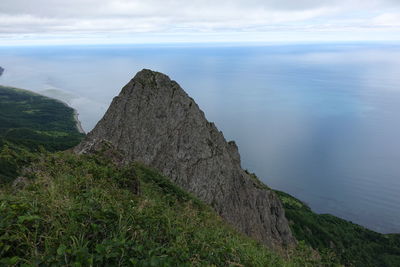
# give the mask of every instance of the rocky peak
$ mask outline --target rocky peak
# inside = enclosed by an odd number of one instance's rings
[[[224,219],[238,230],[259,241],[271,247],[294,244],[295,240],[292,235],[281,203],[274,192],[259,186],[250,175],[243,170],[240,165],[240,156],[235,141],[227,142],[222,134],[213,123],[208,122],[204,114],[195,103],[177,83],[164,74],[145,69],[138,73],[122,90],[118,96],[114,98],[108,110],[104,116],[81,144],[74,149],[78,153],[85,153],[90,152],[91,148],[104,141],[108,142],[124,153],[127,162],[135,161],[144,163],[159,170],[177,184],[213,207]]]

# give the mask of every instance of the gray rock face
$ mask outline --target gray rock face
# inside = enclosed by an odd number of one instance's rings
[[[4,68],[0,67],[0,76],[3,74],[4,70]]]
[[[105,115],[82,143],[75,148],[76,153],[87,153],[94,146],[105,139],[126,155],[126,161],[138,161],[160,170],[165,175],[178,185],[212,206],[223,218],[238,230],[257,240],[271,247],[280,247],[284,245],[290,245],[296,242],[292,235],[280,201],[272,191],[260,187],[240,166],[240,156],[235,141],[227,142],[222,134],[213,123],[208,122],[205,116],[193,99],[189,97],[179,85],[164,74],[147,70],[142,70],[124,87],[118,96],[114,98],[111,105]]]

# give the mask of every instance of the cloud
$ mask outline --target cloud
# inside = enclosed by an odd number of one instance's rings
[[[372,22],[374,25],[388,27],[400,27],[400,13],[384,13],[372,19]]]
[[[37,0],[33,1],[19,0],[0,0],[0,38],[5,39],[11,36],[34,35],[39,37],[47,34],[62,35],[74,34],[84,36],[105,34],[109,35],[145,33],[151,34],[158,33],[213,33],[236,32],[240,34],[244,32],[299,31],[362,31],[366,28],[375,27],[374,30],[392,30],[399,25],[400,1],[394,0],[355,0],[351,1],[339,0],[245,0],[193,0],[189,1],[181,0],[73,0],[66,1],[54,0]]]

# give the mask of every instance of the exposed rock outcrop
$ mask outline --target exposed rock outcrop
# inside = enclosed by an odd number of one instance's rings
[[[3,74],[4,70],[4,68],[0,67],[0,76]]]
[[[228,222],[238,230],[258,240],[271,247],[294,244],[295,240],[292,235],[280,201],[272,191],[259,187],[254,180],[240,167],[240,156],[235,141],[227,142],[222,134],[213,123],[208,122],[196,103],[184,91],[177,83],[164,74],[145,69],[141,71],[124,87],[118,96],[114,98],[110,107],[104,116],[81,144],[74,149],[76,153],[90,153],[91,149],[105,140],[124,153],[127,161],[138,161],[153,167],[159,170],[177,184],[210,205]]]

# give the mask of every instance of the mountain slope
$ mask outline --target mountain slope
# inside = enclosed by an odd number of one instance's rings
[[[76,145],[80,142],[84,135],[77,130],[73,109],[58,101],[25,90],[0,86],[0,184],[7,182],[17,177],[18,173],[17,169],[22,165],[27,164],[32,156],[32,151],[37,151],[41,148],[51,151],[55,151],[68,149]]]
[[[372,231],[361,226],[334,216],[329,214],[316,214],[306,205],[302,202],[291,196],[283,192],[276,191],[284,205],[287,217],[290,222],[293,233],[298,240],[303,240],[309,245],[322,253],[333,253],[338,261],[347,266],[373,267],[378,266],[400,266],[400,234],[382,234]]]
[[[236,232],[230,227],[210,208],[189,194],[180,189],[159,173],[139,164],[124,166],[119,166],[110,161],[109,154],[101,152],[94,155],[77,155],[66,152],[39,155],[24,175],[30,179],[18,188],[0,187],[0,266],[76,266],[278,266],[313,266],[322,263],[310,257],[311,251],[305,248],[298,250],[289,256],[291,260],[285,260],[254,241]]]
[[[213,207],[224,219],[240,231],[271,247],[280,248],[284,245],[291,245],[295,243],[286,219],[281,203],[274,192],[258,185],[250,175],[243,171],[240,165],[240,158],[236,144],[232,142],[226,142],[222,132],[218,131],[214,124],[207,121],[203,113],[196,104],[175,81],[171,81],[168,76],[149,70],[142,70],[123,88],[119,96],[115,97],[108,110],[104,116],[83,142],[74,150],[79,153],[85,153],[98,144],[105,140],[124,153],[126,162],[141,162],[159,170],[175,183]]]

